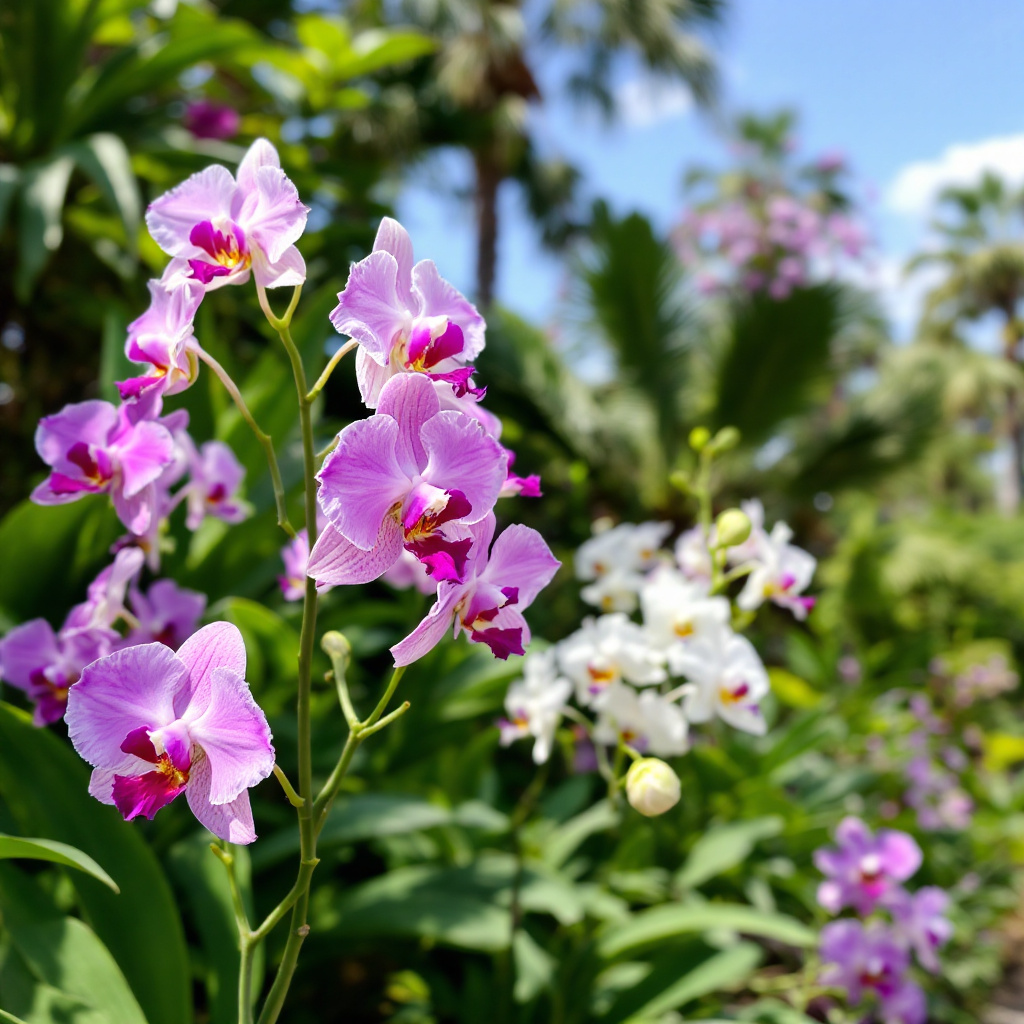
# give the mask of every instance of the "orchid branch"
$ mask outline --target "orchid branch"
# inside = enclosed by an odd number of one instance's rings
[[[334,370],[346,354],[358,346],[357,340],[352,339],[342,345],[332,356],[324,370],[306,396],[308,402],[312,403],[327,383]]]
[[[291,538],[295,538],[296,532],[288,517],[284,489],[272,438],[259,426],[245,402],[237,386],[225,369],[210,353],[200,347],[196,349],[199,358],[206,363],[220,380],[233,400],[240,413],[253,432],[265,452],[272,480],[277,514],[277,523]]]

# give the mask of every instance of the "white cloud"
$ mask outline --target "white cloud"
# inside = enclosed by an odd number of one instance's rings
[[[1018,186],[1024,185],[1024,134],[989,138],[975,143],[961,143],[948,146],[937,159],[909,164],[898,173],[886,189],[885,202],[888,207],[898,213],[915,216],[927,214],[939,192],[947,186],[974,186],[986,170],[992,171],[1013,185]]]
[[[622,123],[629,127],[643,128],[688,114],[694,107],[692,95],[685,85],[675,82],[668,82],[648,77],[636,77],[625,82],[616,90],[615,97],[617,112]]]

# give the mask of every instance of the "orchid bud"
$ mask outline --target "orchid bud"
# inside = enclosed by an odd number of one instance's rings
[[[717,432],[711,442],[711,448],[716,453],[720,453],[728,451],[734,448],[738,445],[741,438],[739,430],[732,426],[726,426]]]
[[[711,439],[711,434],[707,427],[701,426],[692,429],[689,435],[689,443],[693,451],[701,452]]]
[[[748,515],[740,509],[732,508],[722,512],[716,519],[716,534],[719,548],[729,548],[742,544],[750,537],[752,525]]]
[[[656,816],[664,813],[673,807],[680,799],[681,787],[679,778],[668,764],[657,758],[642,758],[635,761],[630,767],[626,776],[626,787],[627,797],[631,806],[645,816]]]

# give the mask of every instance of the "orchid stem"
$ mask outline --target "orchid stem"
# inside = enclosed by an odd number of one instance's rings
[[[233,400],[240,413],[253,432],[265,452],[272,480],[277,514],[277,523],[292,539],[297,535],[288,517],[284,489],[272,438],[260,428],[247,406],[237,386],[225,369],[215,358],[202,348],[198,348],[197,353],[200,359],[207,364],[220,380]]]
[[[317,609],[317,593],[315,581],[307,576],[305,588],[298,660],[297,695],[298,794],[303,802],[297,809],[300,839],[300,864],[288,936],[278,971],[259,1018],[259,1024],[273,1024],[278,1020],[293,977],[299,953],[309,930],[307,918],[310,882],[316,865],[316,836],[313,817],[311,730],[310,712],[311,676]],[[301,292],[297,287],[283,319],[274,316],[263,288],[256,284],[260,305],[272,326],[277,332],[291,364],[297,394],[302,441],[305,495],[305,523],[310,549],[315,544],[317,532],[316,468],[310,403],[307,399],[307,382],[301,356],[290,334],[290,322]]]
[[[281,768],[275,763],[273,770],[274,774],[281,786],[290,804],[297,808],[301,807],[304,802],[302,798],[295,790],[287,776]]]
[[[318,379],[306,396],[308,402],[313,402],[328,381],[334,370],[346,354],[357,346],[358,342],[353,339],[343,344],[333,355]]]

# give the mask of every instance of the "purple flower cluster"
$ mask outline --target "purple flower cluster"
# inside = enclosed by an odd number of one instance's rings
[[[176,650],[195,630],[207,604],[205,595],[181,588],[168,579],[154,581],[144,593],[137,582],[143,567],[143,552],[137,548],[127,548],[118,553],[113,563],[101,572],[89,586],[86,601],[73,607],[57,632],[44,618],[35,619],[12,628],[0,641],[0,679],[27,694],[35,705],[34,721],[39,727],[64,718],[70,688],[77,683],[85,667],[95,660],[125,648],[154,641]],[[114,627],[120,624],[128,626],[124,634]]]
[[[198,448],[187,433],[188,417],[184,411],[163,415],[163,397],[181,392],[196,380],[201,349],[194,333],[194,318],[208,289],[247,282],[251,274],[264,287],[302,284],[305,266],[294,244],[304,229],[307,209],[281,168],[275,148],[265,140],[258,140],[247,152],[234,176],[222,166],[213,165],[151,203],[146,222],[155,241],[172,257],[161,279],[149,281],[150,307],[129,326],[125,349],[128,358],[144,367],[139,375],[118,384],[121,406],[96,400],[73,404],[40,422],[36,437],[37,451],[52,471],[31,495],[40,504],[62,504],[92,493],[108,493],[133,542],[146,550],[154,569],[159,563],[159,528],[178,503],[187,502],[187,526],[194,531],[207,515],[234,523],[248,515],[248,507],[238,496],[245,472],[226,445],[212,440]],[[173,496],[170,489],[187,477]]]
[[[919,827],[928,831],[950,830],[963,831],[971,825],[974,803],[961,785],[961,773],[967,768],[967,757],[961,749],[949,742],[949,725],[935,713],[927,696],[915,695],[910,702],[910,709],[919,726],[906,739],[911,756],[905,765],[904,770],[908,785],[904,795],[904,802],[916,812]]]
[[[480,405],[486,390],[476,384],[472,362],[484,346],[485,321],[472,304],[440,276],[432,260],[413,261],[412,242],[398,221],[383,219],[371,254],[354,266],[331,319],[337,330],[358,342],[356,369],[361,396],[374,415],[344,427],[318,475],[319,503],[326,523],[308,556],[306,570],[320,587],[365,583],[383,576],[392,584],[436,588],[436,602],[416,631],[392,649],[396,665],[407,665],[433,648],[448,628],[489,646],[499,659],[523,652],[531,634],[522,613],[559,567],[540,534],[524,526],[512,526],[496,538],[494,506],[502,495],[540,496],[539,477],[517,477],[510,469],[514,456],[499,443],[501,423]],[[290,544],[283,555],[287,572],[281,583],[286,597],[297,596],[293,578],[306,552]]]
[[[688,210],[674,234],[677,251],[685,265],[703,268],[698,280],[700,289],[710,294],[735,285],[747,292],[764,292],[776,299],[784,299],[795,289],[811,283],[822,269],[842,258],[860,258],[868,241],[863,225],[854,217],[834,204],[835,179],[846,170],[840,155],[830,154],[816,162],[813,177],[820,179],[821,189],[802,196],[775,181],[748,180],[736,196]]]
[[[914,960],[928,972],[936,973],[939,969],[938,951],[952,935],[952,927],[945,915],[950,900],[945,890],[930,885],[911,893],[902,886],[919,868],[923,856],[915,840],[904,832],[883,829],[874,835],[860,818],[848,817],[841,822],[836,831],[837,846],[816,850],[815,863],[826,877],[818,889],[818,902],[833,915],[848,907],[865,920],[842,918],[823,927],[819,951],[826,966],[821,979],[824,985],[845,990],[850,1005],[859,1009],[868,997],[873,998],[873,1008],[882,1024],[924,1024],[927,1016],[925,993],[909,974]]]

